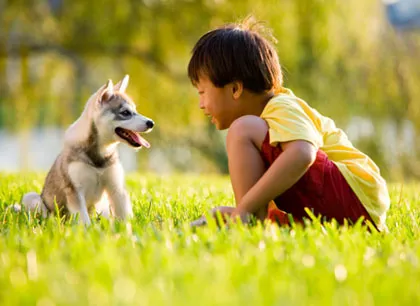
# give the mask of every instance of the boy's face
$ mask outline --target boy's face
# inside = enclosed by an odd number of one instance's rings
[[[211,118],[211,122],[215,125],[218,130],[223,130],[229,128],[233,121],[238,117],[237,113],[238,113],[237,107],[239,103],[233,99],[231,86],[227,85],[222,88],[215,87],[213,83],[206,77],[200,77],[198,82],[196,85],[199,95],[199,107],[203,110],[205,114]]]

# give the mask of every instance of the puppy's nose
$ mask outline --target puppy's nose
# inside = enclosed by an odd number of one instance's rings
[[[146,123],[147,128],[149,128],[150,129],[154,127],[154,122],[152,120],[148,120]]]

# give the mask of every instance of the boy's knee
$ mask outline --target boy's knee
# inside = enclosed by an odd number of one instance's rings
[[[259,148],[261,145],[265,137],[268,130],[267,122],[261,118],[257,116],[251,115],[247,115],[239,118],[234,121],[231,125],[228,131],[227,136],[227,145],[238,142],[244,142],[242,141],[250,142],[255,145]]]

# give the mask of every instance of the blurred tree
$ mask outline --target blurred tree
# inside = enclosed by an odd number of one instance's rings
[[[216,162],[221,171],[226,172],[226,158],[224,154],[223,135],[215,131],[197,106],[197,96],[186,75],[186,69],[192,47],[199,37],[207,31],[224,23],[237,21],[250,14],[267,23],[278,40],[276,45],[285,74],[286,85],[324,114],[334,118],[342,127],[355,115],[366,116],[375,122],[387,117],[399,121],[409,119],[420,129],[420,111],[416,102],[420,93],[419,33],[394,31],[386,19],[388,8],[379,1],[263,0],[142,0],[65,1],[61,0],[0,1],[0,128],[14,128],[39,125],[68,125],[79,115],[89,94],[109,78],[117,80],[127,73],[131,75],[131,84],[128,90],[139,106],[140,111],[156,120],[158,128],[149,136],[153,142],[163,146],[182,146],[188,143]]]

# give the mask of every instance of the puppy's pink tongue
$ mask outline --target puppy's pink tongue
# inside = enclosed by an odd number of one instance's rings
[[[143,146],[147,148],[150,148],[150,144],[142,137],[137,133],[133,133],[133,137],[136,142]]]

